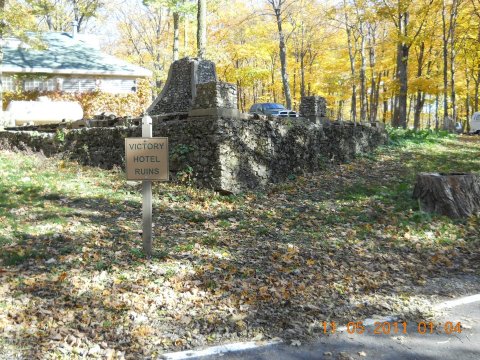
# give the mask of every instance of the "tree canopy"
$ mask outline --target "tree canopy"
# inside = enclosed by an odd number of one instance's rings
[[[385,121],[397,126],[421,128],[440,127],[445,123],[464,121],[474,112],[478,111],[480,80],[480,0],[347,0],[326,2],[318,0],[212,0],[207,2],[205,15],[208,29],[205,35],[198,33],[195,9],[199,2],[192,0],[132,0],[119,3],[110,9],[107,19],[116,29],[108,48],[111,53],[154,70],[156,87],[161,87],[166,78],[171,61],[184,56],[202,56],[216,62],[220,80],[237,84],[239,107],[245,112],[254,102],[269,101],[281,102],[297,110],[302,96],[321,95],[328,99],[330,118],[360,121]],[[85,22],[94,18],[106,3],[96,0],[25,0],[16,6],[29,7],[38,24],[53,30],[63,29],[69,18],[77,19],[80,31]]]

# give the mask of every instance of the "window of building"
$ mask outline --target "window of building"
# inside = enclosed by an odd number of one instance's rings
[[[66,92],[88,92],[96,90],[96,83],[95,79],[91,78],[64,78],[62,84],[62,90]]]
[[[16,89],[16,82],[14,78],[10,76],[2,76],[2,86],[4,91],[15,91]]]
[[[23,85],[24,91],[32,91],[36,90],[41,91],[55,91],[56,89],[56,80],[54,79],[28,79],[24,80]]]
[[[136,93],[137,87],[136,80],[132,79],[111,79],[105,78],[101,80],[99,86],[100,90],[104,92],[121,94]]]

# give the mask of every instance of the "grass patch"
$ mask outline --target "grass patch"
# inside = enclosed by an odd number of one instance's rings
[[[404,146],[410,144],[419,144],[424,145],[428,144],[437,143],[444,139],[454,139],[458,136],[447,131],[421,130],[416,131],[411,129],[394,128],[387,125],[387,129],[389,137],[389,144],[395,146]]]
[[[23,249],[19,249],[11,250],[7,250],[3,251],[0,255],[0,259],[2,263],[6,266],[14,266],[21,265],[30,260],[34,259],[39,260],[44,260],[49,256],[41,250],[40,251],[33,249],[25,248],[27,249]]]

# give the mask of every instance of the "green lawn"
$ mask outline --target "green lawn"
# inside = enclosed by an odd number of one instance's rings
[[[396,314],[416,320],[430,315],[430,302],[442,297],[460,295],[448,287],[432,287],[433,279],[443,278],[453,282],[461,276],[479,277],[479,217],[461,221],[422,213],[411,196],[416,174],[421,171],[468,172],[480,170],[480,141],[474,137],[452,138],[395,133],[392,137],[394,145],[340,166],[329,166],[322,172],[271,187],[267,193],[249,193],[236,196],[221,196],[210,191],[193,189],[179,184],[156,184],[154,206],[154,259],[144,259],[141,247],[141,190],[139,185],[128,185],[122,172],[83,167],[74,163],[21,153],[0,152],[0,333],[0,354],[21,354],[28,358],[61,359],[154,356],[162,352],[254,338],[311,339],[321,335],[321,321],[357,321],[376,314]]]

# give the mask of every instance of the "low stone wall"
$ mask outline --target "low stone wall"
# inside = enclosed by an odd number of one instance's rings
[[[61,146],[55,139],[55,133],[45,133],[34,131],[0,131],[0,150],[5,149],[10,150],[27,151],[40,152],[47,156],[53,156],[61,152]]]
[[[271,183],[284,181],[291,175],[318,170],[326,162],[342,162],[350,160],[358,153],[369,151],[386,142],[387,136],[383,128],[335,123],[328,125],[323,125],[303,119],[249,120],[214,116],[183,119],[176,117],[153,117],[153,136],[169,137],[170,163],[171,176],[174,178],[180,174],[189,174],[197,186],[236,193],[250,189],[260,189]],[[40,151],[49,156],[57,154],[76,161],[82,164],[109,169],[115,166],[124,167],[124,138],[129,137],[141,137],[141,127],[95,128],[83,128],[55,134],[44,134],[36,132],[0,132],[0,148]]]
[[[286,119],[277,119],[273,121],[250,120],[236,121],[229,119],[219,119],[219,137],[221,176],[221,188],[234,192],[238,192],[246,189],[262,188],[269,184],[285,181],[291,175],[315,172],[327,163],[333,162],[338,163],[352,160],[357,154],[369,152],[378,146],[387,142],[387,135],[384,129],[359,125],[353,126],[337,123],[321,125],[302,118],[294,120]]]

